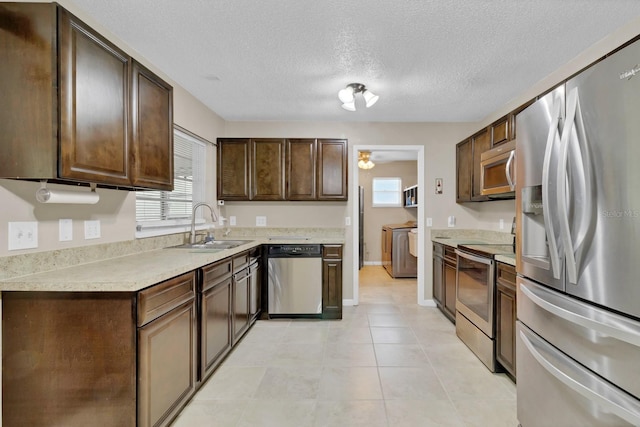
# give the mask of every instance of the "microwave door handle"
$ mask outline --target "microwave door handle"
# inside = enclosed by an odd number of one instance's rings
[[[507,181],[512,192],[515,188],[515,183],[513,180],[511,172],[511,166],[513,162],[513,160],[515,156],[515,150],[512,150],[507,161],[505,168],[505,173]]]
[[[545,231],[549,247],[550,258],[553,277],[560,280],[560,259],[554,226],[551,217],[552,213],[551,208],[549,192],[549,171],[552,153],[558,134],[558,128],[560,121],[560,102],[556,102],[553,110],[552,123],[549,128],[543,164],[542,187],[543,215]]]
[[[563,384],[586,399],[621,418],[633,425],[640,426],[640,412],[636,403],[632,403],[631,398],[612,387],[607,387],[604,382],[594,384],[594,380],[586,369],[582,368],[568,357],[562,355],[559,351],[552,347],[549,348],[548,359],[543,352],[548,353],[539,345],[542,343],[536,343],[539,339],[533,336],[529,337],[525,331],[519,330],[519,337],[528,352],[546,371]]]
[[[577,283],[577,266],[570,228],[569,219],[568,199],[569,195],[568,180],[568,169],[569,149],[572,138],[570,138],[575,126],[575,116],[577,104],[577,89],[575,88],[569,93],[567,101],[568,106],[566,120],[561,139],[561,148],[559,166],[557,172],[557,195],[558,217],[560,228],[560,233],[564,246],[568,279],[570,283]]]

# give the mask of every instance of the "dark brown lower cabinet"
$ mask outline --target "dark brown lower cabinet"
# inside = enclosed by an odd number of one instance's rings
[[[454,248],[438,243],[433,243],[433,270],[432,274],[433,280],[433,297],[437,306],[448,319],[454,323],[456,314],[455,304],[456,300],[456,277],[457,259],[455,253]]]
[[[200,380],[203,381],[211,374],[231,348],[232,343],[231,338],[232,292],[231,260],[227,259],[202,268],[202,277],[200,299],[200,325]]]
[[[322,298],[322,319],[342,319],[342,245],[323,245],[322,278],[323,295]]]
[[[239,341],[242,336],[247,330],[249,326],[249,322],[250,318],[249,313],[249,295],[250,291],[249,268],[245,268],[234,275],[232,283],[233,291],[233,314],[232,318],[233,338],[233,342],[234,344]]]
[[[24,426],[56,426],[84,427],[93,425],[106,426],[136,426],[136,350],[135,293],[28,292],[2,292],[2,423],[3,427]]]
[[[138,329],[138,426],[167,426],[195,391],[197,378],[197,319],[195,298],[192,299],[155,320]]]
[[[514,267],[503,263],[497,263],[496,283],[497,287],[496,310],[496,359],[515,380],[516,374],[516,320],[517,316],[516,307],[516,273]]]

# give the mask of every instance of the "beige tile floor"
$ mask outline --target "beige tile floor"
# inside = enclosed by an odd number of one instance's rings
[[[220,426],[246,427],[267,426],[288,427],[319,426],[414,427],[418,426],[517,427],[515,385],[503,374],[491,374],[456,336],[454,326],[435,308],[420,307],[416,303],[416,281],[409,279],[392,279],[381,267],[367,266],[360,272],[360,306],[345,307],[342,321],[310,321],[296,320],[258,321],[187,406],[172,426],[177,427]]]

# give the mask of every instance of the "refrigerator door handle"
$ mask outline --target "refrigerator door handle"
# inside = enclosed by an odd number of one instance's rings
[[[533,342],[532,339],[538,341],[536,337],[529,338],[524,331],[520,330],[520,338],[522,343],[539,364],[550,374],[566,386],[585,398],[633,425],[640,425],[640,412],[639,405],[624,393],[615,388],[580,366],[551,346],[547,351],[538,344]],[[548,353],[550,361],[543,353]]]
[[[577,283],[577,263],[576,263],[570,230],[569,219],[567,186],[568,170],[569,146],[570,135],[573,130],[575,123],[575,116],[577,104],[577,90],[574,88],[569,94],[567,100],[568,105],[566,119],[561,138],[560,155],[559,166],[557,172],[557,194],[558,216],[560,227],[560,235],[564,245],[568,280],[572,283]]]
[[[514,150],[510,152],[509,158],[506,164],[505,169],[505,173],[507,181],[512,192],[515,188],[515,183],[512,177],[511,170],[511,166],[515,157],[515,150]]]
[[[545,230],[549,247],[550,258],[553,277],[560,280],[560,259],[554,226],[551,217],[552,213],[550,211],[552,204],[549,203],[550,198],[549,193],[549,171],[553,149],[555,142],[559,137],[558,127],[560,123],[560,109],[561,105],[558,101],[554,106],[552,123],[549,128],[545,151],[543,166],[542,185],[543,215]]]
[[[591,163],[586,138],[586,133],[579,100],[578,89],[574,88],[568,96],[568,107],[566,124],[563,130],[561,142],[561,158],[557,178],[558,191],[557,198],[559,209],[559,217],[561,236],[563,240],[567,265],[568,281],[575,285],[578,280],[578,264],[580,260],[578,252],[582,253],[582,246],[586,241],[589,230],[593,225],[593,184],[591,170]],[[583,200],[584,205],[580,207],[580,212],[585,221],[579,221],[581,227],[578,231],[576,238],[580,238],[574,244],[570,229],[568,200],[570,196],[569,191],[575,191],[579,187],[586,193],[579,199]],[[568,188],[568,166],[571,144],[575,144],[578,154],[572,159],[576,172],[574,179],[581,178],[574,184],[576,188]],[[571,137],[575,131],[575,138]]]
[[[570,322],[576,324],[604,335],[612,337],[635,346],[640,347],[640,328],[633,324],[631,324],[623,318],[613,318],[598,312],[593,311],[579,310],[577,303],[567,299],[559,298],[544,289],[532,288],[521,282],[519,288],[523,294],[535,304],[544,310],[554,315]],[[577,311],[583,311],[581,314]]]

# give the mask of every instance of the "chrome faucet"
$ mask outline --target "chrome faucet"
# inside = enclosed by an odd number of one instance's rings
[[[204,202],[200,202],[195,204],[193,208],[191,220],[190,239],[190,244],[195,244],[196,237],[195,228],[195,214],[198,207],[202,206],[206,206],[210,210],[212,217],[214,223],[218,221],[218,218],[213,209],[210,205]]]

